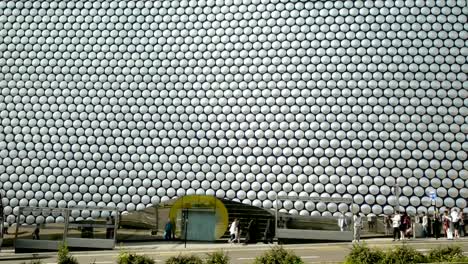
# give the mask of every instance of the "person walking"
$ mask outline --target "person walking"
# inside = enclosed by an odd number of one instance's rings
[[[255,220],[251,219],[249,223],[247,229],[247,233],[244,244],[255,243],[256,243],[256,235],[255,233],[256,229]]]
[[[428,221],[428,237],[432,237],[433,235],[433,227],[432,229],[433,221],[433,216],[428,214],[427,213]]]
[[[434,215],[433,228],[433,234],[437,241],[440,236],[441,230],[441,219],[440,214],[436,211]]]
[[[170,240],[172,239],[173,225],[170,219],[169,218],[165,226],[164,239],[166,240]]]
[[[233,240],[237,241],[238,245],[240,243],[241,235],[241,224],[239,219],[237,222],[237,231],[235,237],[235,239]]]
[[[393,241],[400,240],[401,238],[400,226],[401,224],[401,216],[397,210],[396,212],[392,218],[393,236]]]
[[[33,240],[40,240],[40,225],[38,224],[36,224],[36,226],[33,232],[32,236]]]
[[[413,231],[412,225],[412,221],[410,216],[406,213],[405,213],[403,221],[404,221],[405,229],[404,231],[405,235],[405,239],[411,239]]]
[[[465,220],[464,215],[462,210],[460,210],[459,217],[459,235],[462,237],[466,236],[465,225]]]
[[[404,240],[406,237],[406,233],[408,226],[408,216],[406,212],[405,211],[401,217],[400,226],[400,232],[401,240]]]
[[[387,235],[387,236],[391,234],[392,224],[391,218],[387,215],[384,215],[383,218],[384,227],[385,231],[385,235]]]
[[[454,239],[459,239],[460,235],[459,234],[459,213],[457,209],[455,208],[454,207],[450,213],[451,215],[450,214],[452,224],[452,228]]]
[[[347,219],[345,215],[341,214],[338,219],[338,226],[340,227],[340,231],[343,232],[347,230],[348,228],[348,224]]]
[[[453,239],[453,234],[451,228],[451,219],[448,213],[450,211],[446,210],[443,215],[442,218],[443,228],[445,237],[450,240]]]
[[[230,235],[229,243],[233,243],[235,241],[236,235],[238,232],[238,219],[234,219],[234,220],[231,224],[229,229]]]
[[[362,218],[360,214],[359,213],[355,213],[355,214],[353,218],[354,225],[353,223],[354,231],[354,237],[353,242],[355,242],[359,243],[360,241],[361,232],[362,224]]]
[[[429,231],[428,227],[429,221],[428,222],[428,217],[425,212],[421,213],[423,214],[422,219],[422,225],[424,238],[427,238],[428,236],[428,232],[429,234],[428,229]]]
[[[274,228],[272,224],[271,225],[271,221],[272,220],[268,219],[266,225],[264,233],[264,244],[273,243],[274,231],[273,232]]]

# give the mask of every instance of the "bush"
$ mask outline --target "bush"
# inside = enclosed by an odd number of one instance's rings
[[[166,264],[203,264],[203,261],[198,256],[192,255],[181,255],[174,257],[176,256],[170,257],[167,261],[166,259]]]
[[[458,246],[448,246],[448,247],[432,249],[427,256],[424,255],[413,248],[406,245],[398,246],[385,252],[378,249],[372,249],[363,244],[361,245],[353,245],[353,248],[346,258],[345,263],[348,264],[403,264],[428,263],[437,263],[441,262],[448,263],[452,262],[463,263],[468,263],[468,257],[463,255],[463,250]]]
[[[76,258],[70,255],[69,256],[69,251],[66,243],[61,243],[59,246],[58,251],[57,264],[78,264],[78,262]]]
[[[223,251],[218,251],[216,252],[207,254],[207,258],[205,262],[207,264],[228,264],[230,260],[229,256]]]
[[[385,256],[381,262],[383,264],[405,264],[422,263],[426,263],[427,261],[426,257],[424,255],[413,248],[405,245],[401,245],[403,246],[397,246],[390,250],[386,252]]]
[[[119,252],[117,264],[154,264],[155,262],[153,259],[147,256],[143,255],[138,255],[134,253],[130,253],[125,251]]]
[[[302,264],[304,263],[300,257],[296,255],[292,252],[287,250],[280,246],[275,246],[260,256],[255,259],[254,264]]]
[[[347,256],[345,260],[345,264],[374,264],[381,263],[381,262],[385,256],[384,252],[378,249],[372,249],[368,247],[365,243],[361,244],[354,244],[352,249],[348,256]]]
[[[464,256],[462,248],[459,246],[449,246],[445,247],[440,247],[430,250],[427,257],[429,262],[468,262],[468,257]]]

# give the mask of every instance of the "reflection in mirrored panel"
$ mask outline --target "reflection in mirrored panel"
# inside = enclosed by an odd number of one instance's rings
[[[76,248],[87,249],[110,249],[114,248],[117,228],[119,219],[117,208],[93,207],[51,208],[38,207],[20,207],[18,211],[17,220],[14,227],[11,232],[15,235],[15,252],[26,252],[48,250],[56,251],[61,243],[65,243],[72,249]],[[46,220],[33,225],[27,221],[32,217],[40,218]],[[60,219],[59,223],[47,222],[47,216],[52,216],[57,219]],[[72,217],[73,214],[84,215],[89,215],[86,219],[80,217],[76,218]],[[91,216],[101,216],[94,218]],[[106,219],[101,217],[106,215]]]
[[[222,201],[212,196],[189,195],[174,199],[167,202],[149,207],[143,210],[122,214],[118,235],[118,240],[146,240],[153,239],[176,240],[186,239],[196,241],[213,241],[220,238],[225,234],[228,223],[228,212]]]

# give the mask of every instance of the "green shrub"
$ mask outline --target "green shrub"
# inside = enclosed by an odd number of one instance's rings
[[[280,246],[275,246],[260,256],[255,259],[254,264],[302,264],[304,263],[300,257],[296,255],[292,252],[287,250]]]
[[[135,253],[131,253],[124,251],[123,251],[119,253],[117,263],[120,264],[154,264],[155,262],[153,259],[147,256],[143,255],[138,255]]]
[[[462,248],[459,246],[455,246],[449,245],[451,246],[444,247],[440,247],[430,250],[427,257],[429,262],[468,262],[468,257],[464,256]]]
[[[203,261],[198,256],[192,255],[178,255],[180,256],[176,256],[170,257],[167,261],[166,259],[166,264],[203,264]]]
[[[396,246],[392,249],[386,252],[385,256],[381,262],[383,264],[405,264],[422,263],[426,263],[427,261],[426,257],[424,255],[413,248],[406,245],[402,245],[400,246]]]
[[[78,263],[77,259],[69,254],[69,250],[66,243],[61,243],[59,246],[58,251],[57,264],[78,264]]]
[[[230,260],[229,256],[223,251],[218,251],[216,252],[207,254],[207,258],[205,261],[206,264],[228,264]]]
[[[439,262],[448,263],[468,263],[468,257],[463,255],[463,250],[458,246],[448,246],[448,247],[432,249],[427,256],[424,255],[413,248],[406,245],[396,246],[390,250],[384,251],[375,248],[371,249],[364,244],[360,245],[356,244],[348,255],[345,260],[345,264],[404,264],[427,263],[441,263]]]
[[[346,258],[345,261],[346,264],[374,264],[381,263],[381,262],[385,256],[384,252],[378,249],[372,249],[368,247],[365,243],[361,244],[354,244],[352,249],[351,251]]]

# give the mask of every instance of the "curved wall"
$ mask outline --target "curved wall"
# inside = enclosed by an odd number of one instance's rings
[[[398,203],[411,212],[431,209],[430,192],[437,192],[437,206],[466,207],[468,192],[467,134],[468,128],[467,4],[465,0],[365,1],[202,0],[171,0],[167,1],[93,1],[87,2],[1,1],[0,6],[0,179],[9,223],[18,206],[116,205],[122,210],[141,209],[151,204],[187,194],[209,194],[271,209],[276,194],[352,197],[363,213],[391,213],[396,202],[390,188],[397,183],[403,188]],[[280,206],[291,213],[328,215],[344,209],[344,205],[286,201]],[[29,223],[55,220],[53,216],[31,216],[25,219]],[[88,217],[92,212],[84,212],[82,217]]]

